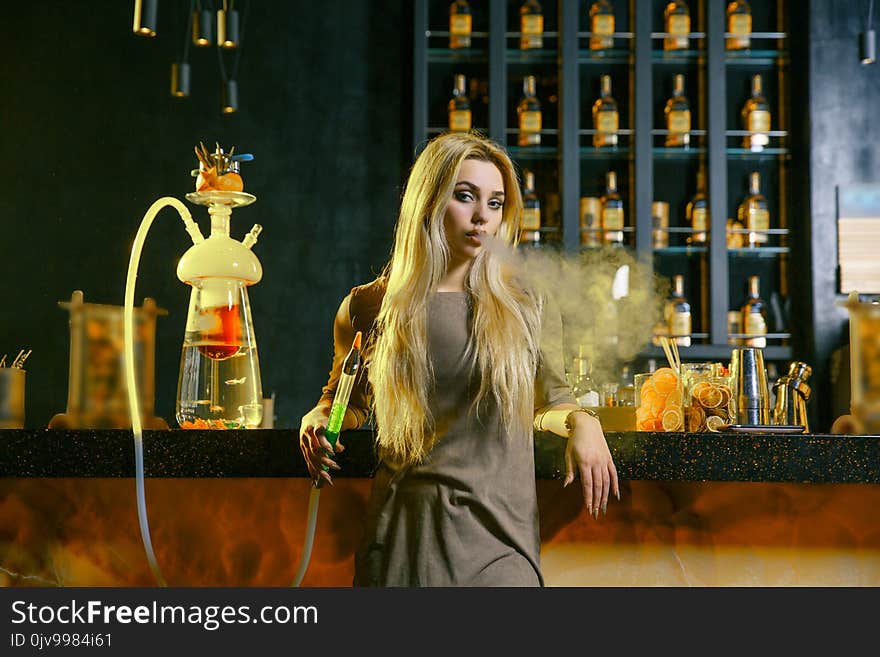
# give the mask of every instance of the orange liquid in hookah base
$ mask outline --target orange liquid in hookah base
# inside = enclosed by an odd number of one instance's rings
[[[242,340],[241,319],[238,304],[230,306],[216,307],[210,310],[217,316],[218,322],[217,331],[203,334],[201,338],[214,344],[199,345],[199,352],[212,359],[219,360],[231,357],[237,353],[241,345]]]

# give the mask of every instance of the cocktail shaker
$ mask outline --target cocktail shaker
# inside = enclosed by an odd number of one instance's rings
[[[778,425],[799,425],[804,426],[804,431],[809,432],[806,404],[811,394],[810,386],[806,382],[812,372],[811,367],[805,363],[798,361],[790,363],[788,374],[782,377],[774,384],[773,388],[776,395],[776,402],[773,413],[773,424]]]
[[[753,347],[734,348],[731,357],[731,372],[735,379],[737,419],[739,424],[750,425],[768,425],[770,421],[769,394],[762,349]]]

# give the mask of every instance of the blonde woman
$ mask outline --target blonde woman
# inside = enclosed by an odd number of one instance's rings
[[[431,140],[413,165],[403,197],[390,261],[378,279],[353,289],[340,304],[334,327],[335,354],[330,378],[317,405],[301,419],[300,445],[312,477],[333,481],[323,465],[337,471],[324,431],[343,362],[357,330],[364,333],[366,366],[351,395],[342,430],[361,427],[372,410],[380,458],[367,514],[365,536],[355,558],[355,585],[392,586],[542,586],[532,426],[567,438],[565,486],[580,476],[587,510],[597,519],[612,492],[619,498],[617,474],[599,421],[576,404],[564,379],[561,349],[545,344],[549,336],[561,336],[561,317],[522,280],[510,259],[501,254],[516,243],[522,200],[514,166],[503,148],[477,133],[449,133]]]

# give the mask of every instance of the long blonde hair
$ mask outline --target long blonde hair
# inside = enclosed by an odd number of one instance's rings
[[[512,247],[517,241],[522,202],[518,177],[512,161],[500,146],[478,133],[447,133],[433,139],[414,162],[402,199],[391,258],[384,270],[386,291],[377,320],[376,341],[368,371],[373,394],[378,444],[398,461],[409,464],[421,462],[432,445],[434,422],[429,410],[429,391],[434,380],[427,349],[427,303],[447,269],[450,255],[444,227],[445,213],[464,159],[475,159],[494,163],[503,177],[505,195],[501,224],[496,237]],[[511,265],[485,247],[475,259],[465,284],[473,302],[473,328],[467,352],[475,355],[481,377],[480,390],[470,410],[477,413],[491,393],[498,405],[508,434],[515,427],[530,426],[533,413],[534,374],[537,365],[541,310],[536,296],[518,279]]]

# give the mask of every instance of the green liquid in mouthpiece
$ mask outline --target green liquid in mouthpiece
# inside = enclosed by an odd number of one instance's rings
[[[325,431],[325,436],[331,445],[335,445],[340,432],[346,408],[346,404],[335,402],[332,406],[328,424]]]

